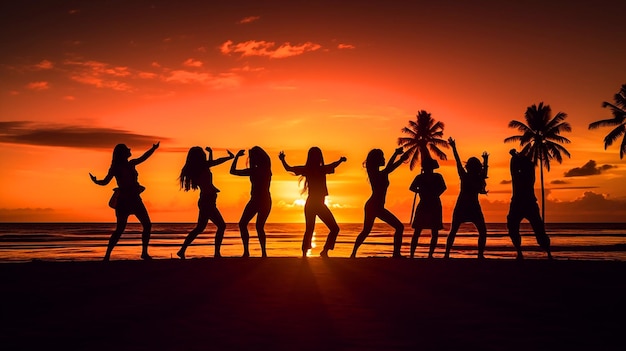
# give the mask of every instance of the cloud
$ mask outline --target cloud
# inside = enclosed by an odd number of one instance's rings
[[[80,83],[94,86],[100,88],[106,88],[121,91],[131,91],[134,89],[127,83],[120,80],[123,78],[129,78],[132,74],[128,67],[122,66],[113,66],[106,63],[91,60],[89,61],[80,61],[68,60],[64,63],[67,65],[72,66],[77,69],[70,74],[70,78],[75,81]]]
[[[241,82],[241,77],[233,73],[223,73],[218,75],[214,75],[207,73],[197,72],[193,72],[182,70],[175,70],[170,72],[168,76],[163,79],[167,82],[170,82],[186,84],[200,84],[210,86],[215,89],[234,88],[239,86]]]
[[[54,68],[54,66],[52,62],[44,59],[39,63],[33,66],[35,68],[33,69],[42,70],[46,70]]]
[[[315,51],[321,48],[321,45],[312,42],[308,42],[298,45],[292,45],[288,42],[276,47],[276,42],[260,41],[252,40],[235,44],[230,39],[220,46],[220,52],[225,55],[229,55],[235,53],[239,53],[242,57],[249,56],[263,56],[271,58],[283,58],[301,55],[305,53]]]
[[[341,43],[339,44],[338,44],[337,48],[340,49],[354,49],[357,47],[351,44],[345,44]]]
[[[571,183],[563,180],[554,180],[549,183],[551,184],[560,185],[569,184]]]
[[[48,82],[44,81],[40,81],[36,82],[32,82],[28,84],[27,85],[26,87],[31,90],[40,91],[46,90],[50,88],[50,86]]]
[[[55,210],[51,208],[0,208],[0,222],[27,222],[40,221],[47,216],[54,214]]]
[[[10,121],[0,122],[0,143],[43,146],[65,147],[87,149],[112,149],[116,144],[121,143],[139,147],[149,147],[154,143],[158,141],[169,141],[170,139],[162,136],[144,135],[120,129],[61,124],[49,125],[40,124],[29,121]]]
[[[183,65],[187,67],[202,67],[203,63],[201,61],[192,59],[191,57],[183,62]]]
[[[239,24],[246,24],[254,22],[260,19],[262,17],[258,16],[248,16],[250,17],[246,17],[237,22]]]
[[[617,167],[615,166],[606,164],[599,167],[596,166],[596,162],[593,160],[591,160],[581,167],[577,167],[570,170],[564,173],[564,177],[573,177],[584,176],[599,175],[604,171]]]
[[[63,97],[64,100],[69,101],[75,101],[76,99],[75,97],[70,95],[67,95]]]
[[[512,180],[503,180],[499,183],[505,185],[509,184],[512,184]]]

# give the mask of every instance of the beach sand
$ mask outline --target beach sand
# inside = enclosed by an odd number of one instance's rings
[[[626,262],[606,261],[584,261],[440,259],[340,258],[249,258],[175,260],[88,262],[37,262],[0,265],[2,300],[0,344],[3,350],[34,349],[117,350],[474,350],[622,349],[626,314]]]

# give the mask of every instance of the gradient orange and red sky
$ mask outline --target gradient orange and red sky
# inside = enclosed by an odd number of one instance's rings
[[[89,171],[102,178],[108,169],[114,144],[126,143],[137,157],[158,140],[162,147],[138,169],[140,182],[148,188],[142,195],[154,222],[194,222],[197,215],[197,193],[180,191],[176,180],[189,146],[212,146],[217,158],[258,144],[273,156],[272,209],[269,222],[303,222],[302,203],[297,177],[284,172],[276,155],[284,149],[290,165],[304,164],[308,147],[320,146],[328,162],[345,155],[349,160],[328,177],[329,203],[339,222],[360,222],[370,189],[362,163],[370,148],[381,148],[390,157],[404,126],[423,108],[445,124],[445,137],[455,137],[462,159],[490,152],[489,195],[480,197],[487,222],[504,222],[511,194],[508,150],[516,145],[503,143],[504,138],[519,133],[506,127],[511,119],[522,120],[526,107],[543,101],[556,111],[566,112],[573,131],[564,135],[573,142],[565,146],[573,156],[560,164],[554,162],[545,180],[548,197],[546,212],[548,222],[623,222],[626,217],[626,161],[620,160],[617,146],[604,150],[602,139],[609,129],[587,130],[589,122],[612,117],[600,104],[610,100],[626,80],[623,15],[626,11],[625,1],[531,1],[517,2],[489,1],[213,1],[3,1],[0,7],[0,221],[114,221],[114,213],[106,205],[114,184],[102,188],[91,183]],[[228,175],[229,163],[213,168],[215,186],[221,189],[217,204],[228,222],[236,222],[249,196],[249,179]],[[386,207],[408,223],[414,194],[407,189],[418,170],[403,166],[392,174]],[[448,222],[460,187],[452,155],[448,149],[449,160],[440,162],[448,190],[443,194],[444,221]]]

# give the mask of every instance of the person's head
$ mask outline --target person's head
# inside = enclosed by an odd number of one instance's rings
[[[318,147],[311,147],[308,152],[306,163],[305,165],[308,166],[322,166],[324,163],[324,161],[321,149]]]
[[[465,167],[468,173],[473,174],[479,174],[482,170],[482,164],[478,158],[474,157],[470,157],[466,163]]]
[[[439,168],[439,166],[438,161],[429,157],[425,157],[427,158],[422,158],[421,167],[422,167],[422,171],[427,172],[431,172],[434,170]]]
[[[376,169],[378,169],[378,167],[383,166],[385,162],[384,154],[382,150],[380,149],[372,149],[368,154],[365,161],[365,168],[369,170]]]
[[[206,164],[206,153],[200,146],[195,146],[190,148],[187,155],[185,164],[182,169],[179,177],[180,185],[185,191],[192,189],[197,190],[196,177]]]
[[[127,159],[131,156],[131,152],[129,148],[124,144],[117,144],[114,149],[113,151],[112,162],[114,164],[124,161],[129,160]]]
[[[514,149],[510,149],[509,154],[512,156],[516,156],[517,154],[517,150],[513,148]]]
[[[269,156],[262,148],[258,146],[253,146],[249,151],[249,157],[250,167],[265,169],[269,171],[271,168],[271,161]]]

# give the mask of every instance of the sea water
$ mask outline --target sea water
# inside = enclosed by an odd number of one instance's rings
[[[101,260],[104,255],[109,238],[115,227],[115,223],[0,223],[0,262],[24,262],[36,260],[55,261],[78,261]],[[586,223],[582,224],[564,223],[559,224],[549,223],[545,226],[551,239],[553,255],[555,259],[610,260],[626,261],[626,223]],[[301,257],[301,243],[304,230],[304,223],[282,224],[267,223],[265,227],[267,242],[267,254],[271,257]],[[150,244],[150,253],[154,259],[166,259],[177,258],[176,254],[188,232],[194,227],[196,223],[153,223]],[[384,223],[377,223],[358,251],[357,257],[390,257],[393,250],[393,229]],[[488,236],[485,257],[497,259],[514,259],[516,255],[504,223],[487,223]],[[111,260],[138,260],[141,252],[141,224],[130,222],[112,253]],[[477,232],[472,224],[462,224],[451,250],[451,258],[475,258],[477,254]],[[334,250],[330,252],[330,257],[349,257],[356,238],[362,228],[361,223],[339,223],[340,231]],[[214,257],[215,225],[209,224],[204,233],[200,234],[187,251],[187,259]],[[221,249],[222,257],[240,257],[244,251],[237,224],[228,224]],[[523,221],[521,230],[523,250],[526,258],[546,258],[545,253],[539,248],[529,225]],[[313,240],[313,248],[308,255],[317,258],[325,242],[329,230],[321,223],[317,223]],[[428,229],[421,234],[415,257],[420,258],[427,257],[431,235]],[[260,257],[260,247],[254,224],[249,225],[250,236],[250,253],[252,257]],[[449,225],[444,223],[444,229],[440,231],[434,259],[443,257]],[[408,256],[413,229],[406,225],[403,238],[402,255]]]

